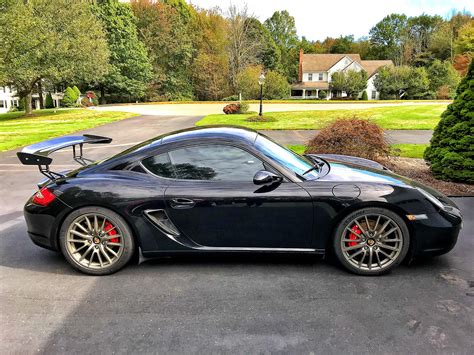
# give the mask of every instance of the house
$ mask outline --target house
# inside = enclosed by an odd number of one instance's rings
[[[9,111],[14,107],[18,107],[20,98],[17,93],[15,88],[12,86],[0,86],[0,113],[5,113]],[[57,92],[51,94],[52,96],[55,107],[59,107],[60,101],[63,97],[63,93]],[[32,102],[33,108],[40,108],[40,99],[38,93],[34,93],[32,96]],[[44,101],[48,92],[43,92],[43,99]]]
[[[392,60],[361,60],[360,54],[305,54],[300,49],[299,64],[299,77],[298,82],[292,85],[292,91],[291,96],[294,98],[321,98],[322,96],[329,99],[334,95],[330,89],[331,75],[335,72],[353,70],[359,71],[364,69],[368,75],[368,80],[366,89],[369,100],[375,100],[379,99],[379,94],[374,85],[374,80],[380,68],[386,66],[393,66]],[[337,95],[345,98],[346,94],[343,92]],[[320,93],[324,91],[325,97]]]

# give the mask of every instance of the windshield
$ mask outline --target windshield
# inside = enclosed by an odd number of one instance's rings
[[[310,171],[303,176],[303,174],[314,166],[314,164],[311,160],[299,155],[288,149],[283,147],[264,136],[258,134],[255,144],[255,148],[263,154],[274,161],[303,178],[310,180],[319,178],[316,170]]]

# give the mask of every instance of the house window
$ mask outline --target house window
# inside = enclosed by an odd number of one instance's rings
[[[313,75],[314,74],[310,73],[308,75],[308,81],[312,81],[313,79]]]
[[[319,73],[319,77],[318,80],[321,81],[323,80],[323,73]]]
[[[372,91],[371,95],[371,99],[374,100],[376,99],[376,91]]]

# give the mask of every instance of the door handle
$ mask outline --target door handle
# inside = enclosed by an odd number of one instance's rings
[[[195,205],[195,201],[185,198],[174,198],[172,199],[171,200],[171,207],[175,209],[186,209],[193,208]]]

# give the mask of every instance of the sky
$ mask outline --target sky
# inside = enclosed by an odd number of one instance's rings
[[[474,13],[474,0],[323,0],[240,0],[231,2],[239,6],[246,3],[250,14],[254,15],[262,22],[272,15],[274,11],[286,10],[294,17],[299,37],[304,36],[310,40],[324,40],[327,36],[336,37],[353,34],[356,39],[368,35],[370,29],[385,16],[392,13],[404,13],[408,16],[415,16],[423,13],[445,17],[449,16],[453,9],[464,10]],[[188,2],[203,8],[219,7],[225,12],[231,1],[227,0],[187,0]]]

